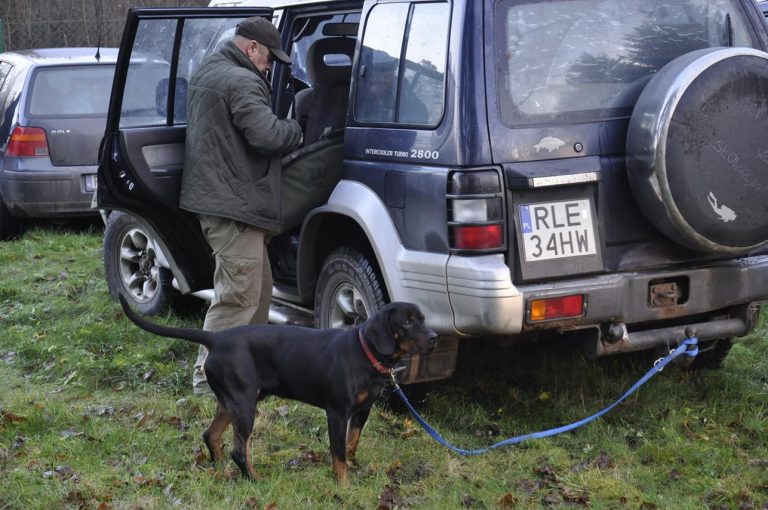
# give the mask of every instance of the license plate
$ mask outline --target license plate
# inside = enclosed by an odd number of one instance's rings
[[[525,258],[527,262],[588,255],[594,255],[597,251],[591,205],[588,199],[519,205],[520,222]]]

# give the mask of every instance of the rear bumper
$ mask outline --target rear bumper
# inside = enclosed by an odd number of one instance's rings
[[[730,307],[768,300],[768,255],[756,255],[684,269],[615,273],[540,284],[515,286],[511,283],[509,269],[500,257],[450,257],[447,269],[447,288],[457,333],[472,336],[496,335],[509,336],[533,330],[569,330],[604,324],[623,323],[636,330],[657,328],[666,323],[686,323],[689,316],[691,324],[701,321],[702,317]],[[534,323],[530,321],[527,305],[531,300],[564,296],[583,293],[586,305],[582,317]],[[687,296],[685,302],[665,307],[654,307],[649,304],[649,290],[653,280],[682,278],[688,283]]]
[[[562,282],[521,287],[526,303],[533,299],[549,298],[574,294],[584,294],[586,303],[584,316],[576,319],[556,321],[557,327],[587,325],[614,322],[629,324],[655,322],[704,314],[738,305],[768,300],[768,254],[709,263],[705,266],[683,269],[629,273],[622,273],[570,280]],[[661,279],[668,280],[683,279],[688,283],[687,298],[684,302],[671,306],[653,307],[649,302],[649,290],[653,282]],[[530,322],[527,311],[523,329],[542,329],[552,327],[547,321],[535,325]]]
[[[17,217],[41,217],[74,216],[97,214],[98,212],[90,207],[94,191],[86,191],[85,176],[96,174],[96,167],[61,167],[55,171],[21,171],[3,170],[2,196],[7,208]]]

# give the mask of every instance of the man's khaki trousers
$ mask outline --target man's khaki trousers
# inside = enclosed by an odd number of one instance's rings
[[[242,325],[267,323],[272,290],[272,277],[266,245],[267,235],[265,231],[238,221],[226,218],[199,214],[198,217],[204,234],[212,250],[215,261],[214,284],[215,296],[206,314],[203,330],[216,331]],[[207,356],[207,350],[201,345],[192,381],[194,386],[205,381],[203,365]]]

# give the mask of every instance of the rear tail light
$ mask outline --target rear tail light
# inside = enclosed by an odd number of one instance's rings
[[[502,219],[502,202],[500,198],[487,198],[483,199],[479,199],[453,200],[452,218],[454,222],[485,222],[491,220],[498,220]]]
[[[495,225],[479,226],[469,226],[453,227],[454,243],[455,248],[460,249],[482,249],[497,248],[503,245],[504,239],[502,225],[496,223]]]
[[[489,251],[504,248],[505,236],[501,179],[499,173],[494,170],[463,170],[454,172],[450,175],[448,192],[449,228],[452,249],[461,250],[474,250]]]
[[[46,132],[40,128],[18,126],[14,128],[7,146],[6,155],[20,157],[49,156]]]
[[[553,298],[539,299],[530,301],[529,306],[529,317],[531,321],[539,321],[578,317],[584,313],[584,294],[573,295]]]

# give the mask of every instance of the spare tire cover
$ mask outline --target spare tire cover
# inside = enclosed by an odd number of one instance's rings
[[[641,94],[632,114],[627,139],[627,168],[630,186],[637,202],[649,221],[673,241],[697,250],[712,253],[741,254],[757,249],[768,242],[768,54],[747,48],[715,48],[695,51],[677,58],[656,73]]]

